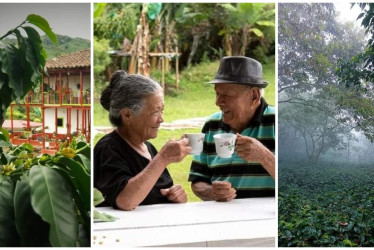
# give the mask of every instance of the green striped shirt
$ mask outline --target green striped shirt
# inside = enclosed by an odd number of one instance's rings
[[[214,181],[227,181],[231,182],[233,188],[237,190],[237,198],[262,197],[275,196],[275,183],[273,179],[259,162],[248,162],[240,158],[236,153],[230,158],[219,158],[216,153],[213,135],[223,133],[235,133],[230,127],[222,121],[222,112],[217,112],[210,117],[203,127],[202,132],[205,133],[203,152],[199,155],[195,155],[192,162],[189,177],[189,181],[193,182],[205,182],[210,184]],[[261,99],[261,104],[257,110],[253,118],[246,129],[241,132],[242,135],[252,137],[258,140],[270,150],[275,153],[275,108],[267,105],[264,99]]]

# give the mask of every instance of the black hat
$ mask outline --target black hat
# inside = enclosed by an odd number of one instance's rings
[[[265,88],[269,82],[262,80],[262,67],[261,63],[253,59],[248,57],[238,56],[230,56],[228,57],[223,57],[220,64],[219,69],[214,79],[208,83],[232,83],[252,86],[261,88]]]

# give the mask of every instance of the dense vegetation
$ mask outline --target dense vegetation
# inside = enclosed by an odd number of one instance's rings
[[[339,163],[326,161],[318,164],[300,164],[300,162],[280,162],[279,166],[280,170],[278,179],[279,193],[278,199],[279,229],[278,246],[306,247],[317,246],[326,247],[357,246],[366,247],[374,245],[374,179],[373,164],[353,164]]]
[[[360,4],[362,12],[357,19],[362,19],[362,29],[358,29],[351,23],[340,23],[336,16],[334,5],[330,3],[310,4],[280,3],[279,8],[279,60],[278,64],[279,132],[278,138],[279,146],[279,200],[278,204],[279,224],[278,238],[279,246],[337,247],[342,246],[374,246],[373,200],[374,196],[373,180],[374,124],[374,77],[372,69],[372,38],[365,40],[365,34],[372,34],[370,21],[373,17],[374,5]]]

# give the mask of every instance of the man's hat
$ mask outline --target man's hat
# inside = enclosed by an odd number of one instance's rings
[[[222,83],[232,83],[252,86],[261,88],[265,88],[269,82],[262,80],[262,67],[261,63],[253,59],[248,57],[238,56],[231,56],[227,57],[223,57],[220,64],[218,71],[214,79],[208,83],[215,83],[213,84]]]

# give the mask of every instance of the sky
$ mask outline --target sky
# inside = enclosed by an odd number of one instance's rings
[[[345,22],[349,21],[351,22],[355,22],[356,24],[356,20],[358,16],[361,12],[361,9],[356,5],[355,4],[351,10],[351,4],[349,3],[334,3],[336,11],[340,13],[339,18],[340,21]],[[362,20],[358,20],[356,25],[360,25]]]
[[[14,28],[24,21],[29,14],[36,14],[41,16],[47,20],[54,33],[61,35],[66,35],[74,38],[77,37],[86,39],[90,39],[91,19],[90,3],[0,3],[0,37],[8,32],[10,29]],[[45,33],[40,32],[42,36]]]

